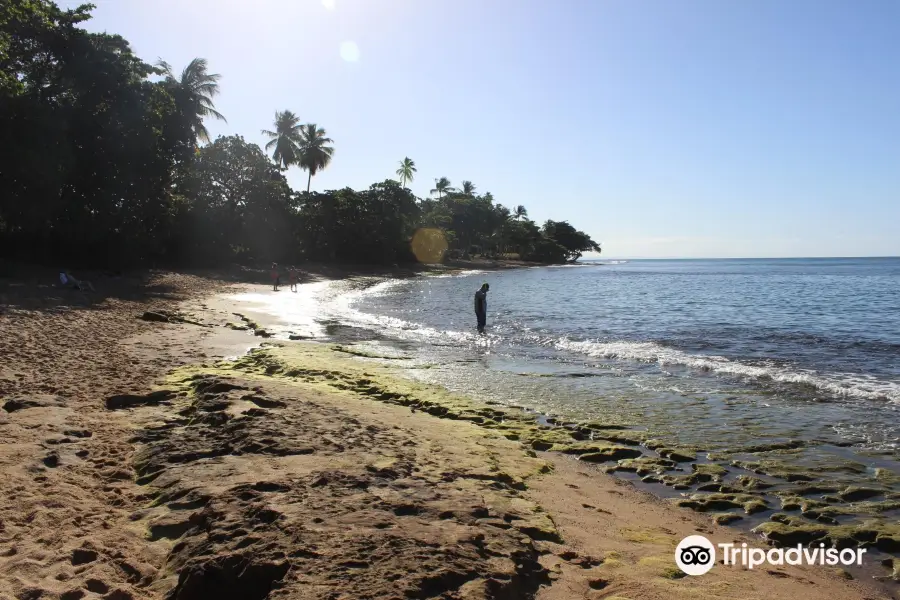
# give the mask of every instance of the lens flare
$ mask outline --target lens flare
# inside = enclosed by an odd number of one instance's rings
[[[446,238],[442,230],[434,228],[420,228],[415,232],[410,243],[411,250],[419,263],[438,263],[442,262],[444,255],[448,248]]]

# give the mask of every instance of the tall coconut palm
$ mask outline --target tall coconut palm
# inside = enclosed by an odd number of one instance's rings
[[[415,162],[408,157],[405,157],[400,163],[400,168],[395,172],[399,176],[402,187],[406,187],[407,183],[413,181],[414,175],[417,171],[415,164]]]
[[[165,77],[165,81],[174,91],[175,100],[184,110],[189,111],[193,129],[196,137],[205,142],[209,142],[209,134],[203,122],[204,117],[212,117],[226,122],[225,117],[214,108],[213,97],[218,94],[220,74],[209,74],[207,62],[204,58],[194,58],[184,69],[177,79],[170,64],[160,59],[157,63],[157,67]]]
[[[514,210],[514,215],[517,221],[527,217],[528,213],[527,209],[522,205],[517,205]]]
[[[429,191],[432,194],[438,193],[439,199],[441,199],[443,194],[452,191],[451,183],[448,178],[444,177],[438,178],[440,179],[435,179],[435,188]]]
[[[462,182],[462,187],[461,191],[464,195],[469,196],[474,195],[476,188],[475,184],[467,180]]]
[[[261,133],[271,138],[264,148],[268,151],[274,148],[272,157],[277,164],[285,168],[297,162],[300,151],[301,138],[300,131],[303,126],[299,122],[299,117],[290,111],[286,110],[282,112],[275,111],[275,131],[261,130]]]
[[[309,123],[299,129],[300,138],[298,164],[309,172],[307,194],[310,189],[311,179],[318,171],[328,166],[334,153],[334,148],[328,144],[334,143],[332,139],[326,137],[326,131],[315,124]]]

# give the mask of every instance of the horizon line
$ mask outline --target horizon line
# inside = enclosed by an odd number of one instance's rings
[[[860,255],[858,256],[800,256],[758,257],[741,256],[725,257],[721,256],[699,257],[676,257],[668,256],[646,257],[610,256],[603,256],[595,258],[586,258],[583,260],[800,260],[823,259],[899,259],[900,255]]]

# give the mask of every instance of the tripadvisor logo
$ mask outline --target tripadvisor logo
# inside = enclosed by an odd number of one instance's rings
[[[688,575],[696,576],[705,574],[715,565],[716,551],[714,546],[707,538],[697,535],[685,537],[676,547],[675,560],[678,567]]]
[[[774,548],[766,550],[759,548],[749,548],[747,544],[721,543],[717,545],[722,555],[722,565],[740,565],[751,570],[755,567],[765,564],[776,566],[785,565],[809,565],[834,566],[839,564],[844,566],[861,565],[863,555],[867,549],[846,549],[826,548],[822,543],[818,547],[806,548],[799,544],[795,547],[785,548]],[[693,535],[682,539],[675,551],[675,563],[685,574],[694,576],[706,574],[716,564],[716,547],[705,536]]]

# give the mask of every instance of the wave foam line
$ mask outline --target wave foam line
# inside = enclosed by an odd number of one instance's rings
[[[782,367],[749,365],[720,356],[694,355],[661,346],[652,342],[636,342],[616,341],[612,342],[578,341],[564,339],[556,342],[555,347],[561,350],[583,354],[598,358],[623,359],[665,365],[677,365],[710,372],[733,375],[750,379],[765,380],[809,386],[839,397],[884,400],[900,404],[900,384],[861,375],[848,373],[822,374],[812,371],[795,371]]]

